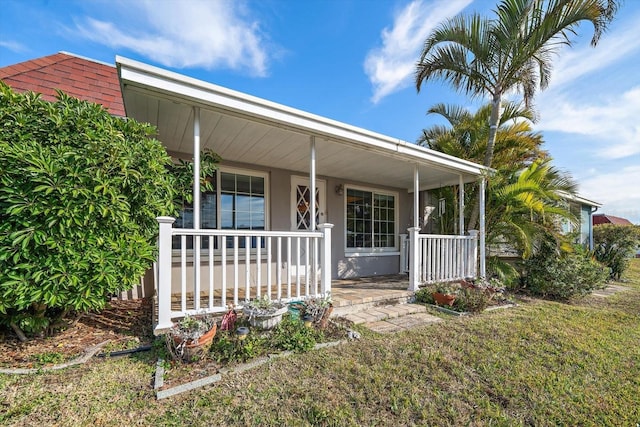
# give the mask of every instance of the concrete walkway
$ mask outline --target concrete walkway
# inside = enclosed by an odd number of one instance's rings
[[[373,307],[369,309],[355,313],[346,315],[345,318],[357,324],[361,324],[369,329],[379,333],[392,333],[442,321],[441,318],[427,314],[425,305],[413,304],[398,304],[393,305]]]

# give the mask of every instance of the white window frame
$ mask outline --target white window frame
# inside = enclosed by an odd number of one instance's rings
[[[264,190],[265,206],[264,219],[265,225],[264,230],[270,230],[270,186],[269,179],[270,175],[268,172],[229,166],[219,166],[215,173],[217,174],[216,179],[216,187],[214,190],[216,194],[216,216],[217,228],[214,230],[222,230],[221,225],[222,218],[221,215],[221,197],[222,173],[228,173],[264,178]],[[172,249],[172,257],[181,257],[181,249]],[[188,262],[192,259],[194,249],[187,249]],[[208,248],[200,248],[201,255],[208,255]],[[216,254],[220,253],[221,249],[220,248],[213,250]],[[256,248],[250,248],[252,254],[256,252]]]
[[[244,175],[263,178],[264,180],[264,195],[265,201],[264,224],[265,222],[264,230],[267,231],[270,229],[270,220],[269,216],[270,208],[269,204],[270,200],[269,187],[269,174],[268,172],[246,169],[235,167],[219,167],[217,173],[221,174],[224,173],[232,173],[238,175]],[[217,206],[217,212],[218,230],[222,229],[220,225],[222,220],[221,213],[221,186],[222,180],[220,175],[217,183],[216,196],[218,201]]]
[[[377,188],[346,184],[348,185],[344,185],[343,208],[344,228],[343,232],[345,257],[394,256],[400,255],[399,246],[399,193],[395,191],[385,190]],[[372,195],[381,195],[394,197],[394,247],[374,248],[351,248],[347,246],[347,227],[348,223],[347,216],[347,204],[348,190],[369,191]]]

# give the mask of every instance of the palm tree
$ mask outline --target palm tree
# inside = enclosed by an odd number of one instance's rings
[[[480,163],[486,150],[488,127],[492,106],[488,104],[480,108],[475,114],[461,107],[438,104],[428,110],[428,114],[436,114],[446,118],[451,127],[437,125],[423,131],[417,143],[426,147],[465,159]],[[513,173],[522,169],[536,160],[548,157],[548,153],[541,148],[543,141],[541,133],[533,132],[531,124],[536,119],[533,111],[518,104],[509,102],[505,104],[503,113],[500,117],[499,129],[496,135],[496,144],[494,165],[504,173],[508,171]],[[466,222],[471,230],[476,227],[479,212],[477,200],[476,186],[471,186],[465,193],[465,206],[473,206],[471,212],[466,215]],[[443,189],[438,196],[457,206],[456,195],[447,189]],[[452,218],[441,221],[441,225],[455,224]],[[450,232],[450,227],[440,230]]]
[[[487,19],[476,14],[454,17],[440,25],[426,40],[415,73],[417,91],[430,79],[441,78],[450,83],[458,90],[474,97],[491,96],[490,123],[483,163],[487,168],[492,166],[497,129],[501,119],[502,100],[505,94],[513,91],[522,93],[526,106],[530,104],[538,87],[542,90],[548,86],[552,67],[552,59],[562,45],[572,45],[577,28],[583,21],[592,22],[594,29],[591,45],[595,46],[613,18],[619,6],[619,0],[502,0],[495,11],[496,19]]]
[[[479,163],[483,160],[486,149],[488,133],[488,127],[491,111],[491,104],[486,104],[474,113],[458,106],[437,104],[428,110],[428,114],[437,114],[449,121],[450,127],[438,125],[423,130],[421,136],[417,139],[417,144],[461,158]],[[541,147],[543,143],[542,135],[537,132],[533,132],[532,125],[536,118],[532,110],[512,102],[507,102],[504,106],[496,135],[496,147],[494,151],[494,165],[498,168],[502,169],[515,166],[517,170],[537,159],[549,156]]]
[[[543,143],[542,134],[532,131],[531,122],[534,118],[532,111],[513,103],[506,103],[497,133],[494,165],[497,169],[489,182],[489,196],[486,214],[487,222],[486,239],[488,248],[497,248],[507,244],[525,257],[530,256],[543,239],[552,238],[561,245],[564,241],[558,225],[561,218],[576,222],[577,218],[564,206],[563,199],[568,194],[574,194],[576,190],[575,184],[569,176],[550,165],[551,159],[541,147]],[[437,114],[447,119],[452,127],[436,126],[424,130],[417,143],[432,149],[477,162],[483,157],[486,146],[491,105],[485,105],[474,114],[463,108],[438,104],[429,110],[429,114]],[[513,276],[517,272],[511,267],[494,256],[489,258],[489,270],[503,276]],[[452,232],[456,224],[455,213],[447,211],[439,218],[440,232]],[[436,190],[436,198],[445,198],[450,206],[457,207],[457,192],[450,188]],[[477,185],[469,184],[464,194],[467,202],[476,199]],[[468,221],[473,211],[465,214]]]
[[[577,217],[562,203],[567,194],[576,194],[576,184],[570,177],[551,165],[551,158],[541,160],[537,160],[524,169],[516,172],[498,173],[497,179],[493,180],[489,197],[492,203],[487,212],[487,245],[495,244],[505,239],[517,248],[525,259],[534,253],[541,239],[546,239],[550,236],[561,245],[566,242],[559,225],[562,218],[576,223]]]

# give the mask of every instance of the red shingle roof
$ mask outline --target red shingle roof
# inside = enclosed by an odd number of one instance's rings
[[[622,218],[610,215],[602,214],[594,214],[593,217],[593,225],[607,224],[622,225],[633,225],[628,219]]]
[[[0,79],[15,90],[21,92],[30,90],[42,94],[42,98],[49,101],[56,101],[56,89],[61,90],[71,96],[84,100],[101,104],[114,116],[125,116],[125,112],[116,67],[61,52],[56,54],[39,58],[0,68]]]

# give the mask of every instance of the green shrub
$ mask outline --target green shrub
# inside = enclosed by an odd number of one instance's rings
[[[252,330],[243,341],[237,339],[235,335],[235,331],[222,331],[217,334],[210,349],[210,357],[219,363],[240,362],[244,362],[266,353],[268,349],[267,344],[267,338],[257,334]]]
[[[597,225],[593,230],[594,232],[595,257],[602,263],[610,268],[611,277],[616,280],[619,280],[629,264],[629,261],[640,244],[640,227],[629,225],[624,226],[609,224]]]
[[[299,353],[308,351],[314,348],[317,342],[323,340],[322,332],[317,330],[313,327],[307,327],[301,320],[292,318],[291,316],[285,315],[280,323],[276,326],[270,339],[272,345],[275,349],[295,352]]]
[[[489,299],[484,290],[468,288],[461,288],[457,293],[456,299],[453,304],[454,311],[478,313],[483,311],[488,305]]]
[[[538,253],[524,262],[526,275],[524,279],[525,287],[534,294],[550,299],[567,300],[573,297],[587,295],[595,289],[603,287],[608,276],[608,271],[589,253],[580,246],[576,246],[572,252],[566,253],[560,252],[555,245],[549,242],[544,242]]]
[[[434,304],[435,302],[433,298],[432,294],[436,289],[432,286],[421,287],[417,292],[416,290],[415,294],[416,302],[424,304]]]
[[[103,308],[108,296],[133,287],[150,266],[155,256],[156,216],[174,213],[172,177],[167,170],[170,159],[160,143],[150,137],[156,131],[151,126],[112,116],[101,106],[71,98],[59,92],[57,102],[46,102],[33,93],[17,94],[0,81],[0,322],[12,324],[28,332],[40,332],[69,310],[84,311]]]

